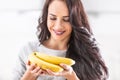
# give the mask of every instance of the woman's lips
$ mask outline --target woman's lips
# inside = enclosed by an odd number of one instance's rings
[[[53,30],[56,35],[61,35],[66,31],[61,31]]]

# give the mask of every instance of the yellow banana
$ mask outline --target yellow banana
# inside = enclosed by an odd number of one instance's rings
[[[38,57],[36,53],[33,53],[29,55],[28,59],[30,60],[30,64],[31,64],[35,63],[36,65],[41,67],[43,69],[49,69],[53,71],[54,72],[59,72],[63,71],[63,67],[62,69],[60,66],[47,62],[42,60]]]
[[[47,55],[47,54],[37,52],[33,52],[33,53],[29,55],[28,59],[29,59],[31,64],[34,63],[38,65],[36,66],[39,66],[43,69],[49,69],[53,71],[54,72],[58,72],[63,71],[63,68],[60,67],[59,64],[62,63],[66,64],[70,66],[75,64],[75,61],[69,58],[60,57]]]
[[[51,56],[43,53],[35,52],[33,53],[37,55],[36,56],[40,58],[40,59],[53,64],[60,65],[58,64],[62,63],[66,64],[70,66],[75,64],[75,61],[69,58],[60,57],[56,56]]]

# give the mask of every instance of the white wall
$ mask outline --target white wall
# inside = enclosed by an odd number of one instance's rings
[[[120,14],[101,14],[97,17],[93,16],[91,17],[90,15],[90,20],[91,24],[93,27],[93,29],[95,36],[96,37],[101,49],[101,53],[108,67],[109,73],[109,79],[107,80],[120,80],[119,73],[120,75],[120,67],[119,69],[120,65],[120,31],[119,33],[120,27],[119,29],[120,23],[119,24],[120,18]]]
[[[32,41],[37,39],[35,34],[37,25],[38,24],[37,22],[41,12],[42,7],[44,0],[34,0],[36,1],[30,0],[0,0],[0,56],[0,80],[10,80],[11,75],[11,71],[14,64],[14,61],[18,53],[20,48],[29,41]],[[119,65],[120,59],[120,41],[120,26],[120,12],[119,14],[120,9],[120,5],[118,5],[120,2],[119,0],[83,0],[84,5],[86,10],[89,14],[88,15],[89,20],[96,38],[97,38],[98,42],[100,45],[102,54],[105,61],[109,69],[109,71],[110,75],[109,80],[120,80],[119,76],[120,72],[120,63]]]
[[[103,13],[104,12],[114,12],[112,11],[116,12],[120,12],[120,7],[119,9],[120,5],[119,6],[120,2],[119,0],[81,0],[84,4],[85,7],[86,5],[86,10],[89,11],[93,11],[96,12],[94,11],[101,12]]]
[[[0,10],[29,10],[27,9],[32,10],[40,9],[43,7],[40,5],[44,5],[42,3],[45,1],[43,0],[34,0],[36,1],[30,0],[0,0]]]
[[[37,24],[38,16],[39,18],[40,11],[35,11],[26,13],[8,12],[4,12],[0,13],[0,56],[1,54],[0,59],[0,78],[3,77],[5,77],[1,80],[9,80],[9,76],[11,75],[10,71],[12,70],[12,66],[14,65],[14,61],[20,48],[25,44],[29,41],[36,40],[36,34],[35,36],[36,32],[35,34]]]

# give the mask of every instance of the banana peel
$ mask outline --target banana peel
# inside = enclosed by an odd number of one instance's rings
[[[48,69],[52,70],[54,72],[60,72],[64,70],[63,68],[58,65],[62,63],[69,65],[67,66],[71,66],[75,64],[75,61],[69,58],[67,58],[55,56],[48,55],[44,53],[34,52],[33,53],[29,55],[28,59],[30,62],[30,64],[34,64],[33,63],[45,70]]]

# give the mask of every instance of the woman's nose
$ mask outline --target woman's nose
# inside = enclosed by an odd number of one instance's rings
[[[54,26],[55,29],[62,29],[63,28],[62,21],[58,20],[58,22],[57,20]]]

